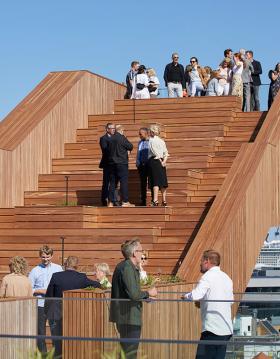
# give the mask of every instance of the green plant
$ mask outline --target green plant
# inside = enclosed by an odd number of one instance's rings
[[[66,200],[64,200],[60,202],[59,201],[58,206],[65,206],[63,207],[70,206],[78,206],[77,200],[68,201],[68,203],[66,203]]]
[[[52,350],[45,354],[43,354],[37,349],[34,351],[29,351],[27,355],[22,355],[21,358],[24,359],[55,359],[54,352],[55,349],[53,347]]]

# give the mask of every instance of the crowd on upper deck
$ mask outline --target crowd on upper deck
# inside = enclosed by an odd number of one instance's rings
[[[209,66],[201,66],[197,57],[191,57],[188,65],[184,67],[179,61],[179,57],[178,53],[172,53],[172,62],[166,65],[163,78],[168,91],[168,97],[172,98],[176,97],[213,96],[232,95],[239,96],[242,100],[242,109],[246,112],[260,110],[259,88],[261,84],[262,67],[260,62],[254,59],[254,54],[252,50],[241,49],[234,53],[232,49],[226,49],[224,52],[224,57],[214,70]],[[130,69],[126,77],[127,90],[125,95],[125,99],[143,99],[156,98],[160,93],[160,82],[153,68],[147,68],[138,61],[133,61]],[[270,82],[268,101],[268,107],[269,109],[280,88],[280,63],[277,63],[274,69],[269,71],[268,75]]]

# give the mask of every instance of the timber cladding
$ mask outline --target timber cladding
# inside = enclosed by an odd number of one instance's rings
[[[11,298],[7,299],[0,299],[0,334],[25,335],[37,335],[37,301],[33,298]],[[24,339],[2,338],[0,341],[0,359],[9,359],[20,358],[25,359],[30,358],[31,353],[35,351],[36,347],[36,340],[32,339]]]
[[[170,302],[166,301],[144,302],[143,305],[142,330],[141,339],[197,340],[201,329],[200,324],[200,314],[199,310],[194,303],[185,302],[180,300],[180,293],[188,291],[194,288],[192,284],[172,284],[159,287],[159,299],[165,300],[170,298]],[[118,333],[114,325],[109,322],[109,316],[110,300],[109,293],[105,293],[99,290],[74,290],[64,292],[63,313],[63,324],[64,336],[72,336],[96,338],[118,338]],[[68,359],[99,359],[104,353],[104,357],[116,357],[117,344],[113,342],[65,341],[63,348],[63,358]],[[187,344],[177,344],[141,343],[139,349],[139,358],[155,358],[164,359],[193,358],[196,350],[196,346]],[[104,301],[105,297],[109,299]]]
[[[74,142],[77,128],[85,128],[88,124],[88,114],[113,113],[113,100],[122,98],[126,87],[115,82],[86,71],[70,71],[66,72],[55,72],[48,74],[44,80],[0,123],[0,207],[11,207],[24,204],[24,191],[37,190],[38,173],[51,173],[51,162],[53,158],[60,157],[64,155],[64,142]]]
[[[212,248],[222,252],[222,269],[232,277],[235,292],[243,292],[246,288],[256,263],[257,257],[262,247],[269,228],[280,224],[280,184],[279,180],[280,172],[280,96],[279,94],[270,110],[258,135],[253,143],[243,144],[212,206],[179,270],[179,275],[192,281],[199,279],[199,272],[198,263],[204,250]]]

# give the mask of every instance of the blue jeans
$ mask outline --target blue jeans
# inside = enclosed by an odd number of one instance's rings
[[[204,91],[204,88],[201,82],[192,81],[190,84],[191,95],[192,97],[195,96],[201,96],[201,92]]]

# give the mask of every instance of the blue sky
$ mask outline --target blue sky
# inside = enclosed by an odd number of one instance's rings
[[[201,64],[216,67],[223,56],[223,49],[230,47],[236,50],[242,48],[254,50],[256,59],[260,60],[263,66],[262,82],[267,83],[267,71],[280,60],[279,45],[279,26],[280,0],[264,1],[224,1],[212,0],[190,1],[162,1],[155,0],[135,2],[125,0],[113,1],[79,0],[51,0],[43,1],[25,0],[9,0],[0,4],[0,40],[2,53],[0,59],[0,119],[10,112],[34,87],[40,81],[51,71],[73,70],[86,69],[121,82],[125,79],[131,60],[139,59],[141,63],[155,68],[163,86],[162,76],[164,67],[170,60],[170,56],[173,51],[179,52],[181,63],[185,66],[191,56],[197,56]],[[262,108],[266,107],[266,90],[262,90]]]

